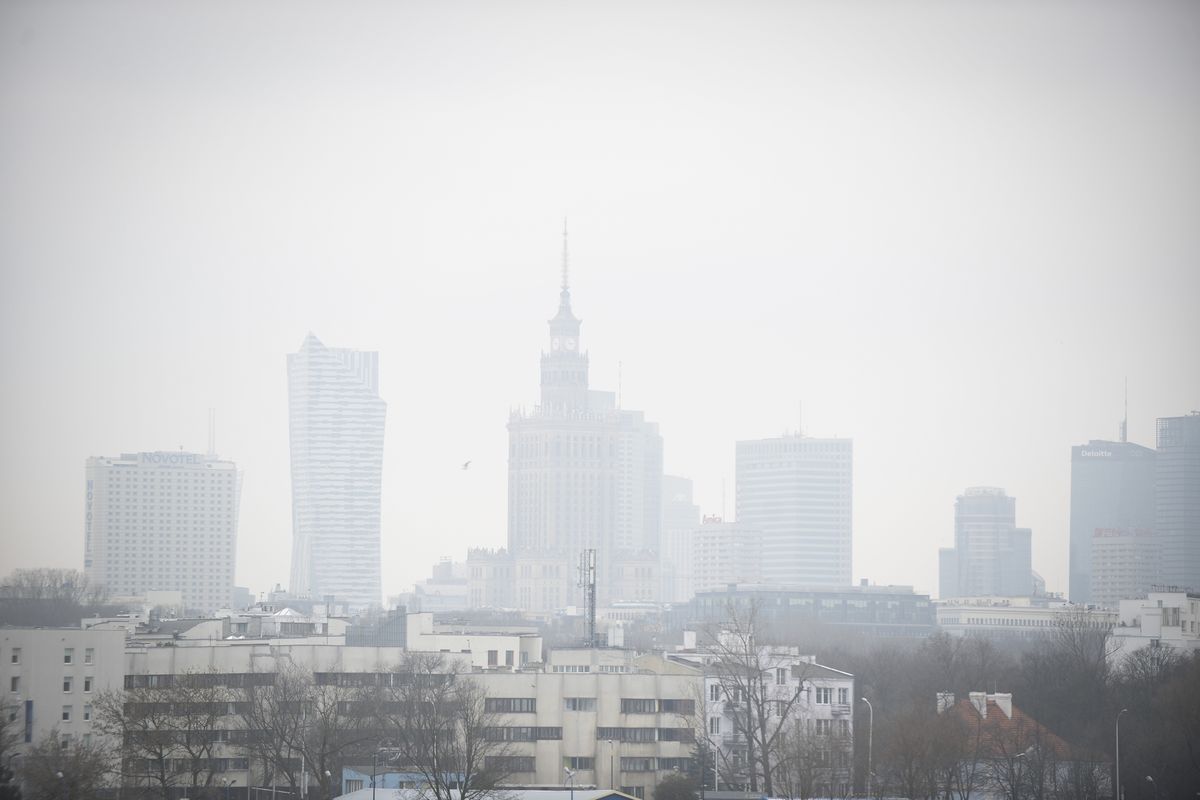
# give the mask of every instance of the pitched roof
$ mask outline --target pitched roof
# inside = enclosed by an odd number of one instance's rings
[[[1011,717],[993,699],[986,700],[986,718],[969,699],[961,699],[950,711],[967,726],[970,737],[980,733],[980,758],[1012,758],[1036,748],[1049,750],[1060,760],[1083,759],[1085,755],[1016,706],[1011,706]]]

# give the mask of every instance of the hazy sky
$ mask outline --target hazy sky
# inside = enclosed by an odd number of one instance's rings
[[[407,589],[440,556],[505,542],[507,413],[537,401],[538,359],[557,300],[561,217],[570,215],[573,296],[596,388],[615,388],[622,363],[623,402],[662,424],[667,472],[692,477],[705,513],[733,512],[733,442],[795,429],[801,400],[806,433],[854,437],[854,575],[936,591],[937,547],[953,544],[953,499],[968,485],[1001,485],[1017,498],[1017,523],[1034,529],[1034,563],[1052,590],[1066,591],[1071,444],[1116,435],[1128,375],[1131,440],[1153,446],[1153,418],[1200,409],[1200,3],[1190,2],[184,3],[20,2],[0,2],[0,462],[0,565],[81,567],[85,457],[155,449],[205,449],[207,408],[218,409],[218,450],[244,470],[237,580],[259,591],[288,578],[291,538],[285,359],[310,329],[329,345],[380,350],[381,393],[388,403],[383,509],[385,592]]]

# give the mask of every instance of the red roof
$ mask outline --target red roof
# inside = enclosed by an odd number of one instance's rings
[[[994,700],[986,700],[986,717],[982,716],[969,699],[962,699],[948,713],[953,714],[963,722],[972,741],[979,735],[979,758],[1010,758],[1029,751],[1034,748],[1052,751],[1055,757],[1061,760],[1085,760],[1085,755],[1014,705],[1011,716],[1007,715]]]

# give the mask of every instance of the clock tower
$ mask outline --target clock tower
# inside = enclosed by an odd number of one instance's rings
[[[564,220],[563,238],[562,275],[559,306],[556,316],[548,322],[550,334],[550,350],[541,355],[541,404],[543,413],[567,415],[587,410],[588,388],[588,356],[581,351],[580,340],[581,321],[573,315],[570,303],[567,233],[566,224]]]

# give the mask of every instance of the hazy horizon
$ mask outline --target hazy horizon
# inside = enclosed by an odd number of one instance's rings
[[[1070,446],[1117,436],[1128,378],[1130,441],[1154,447],[1154,419],[1200,410],[1200,47],[1200,7],[1192,3],[756,3],[264,4],[6,3],[0,10],[0,317],[4,337],[0,466],[0,559],[6,567],[83,566],[84,459],[91,456],[207,446],[207,409],[217,409],[217,452],[243,469],[237,583],[261,592],[288,579],[292,534],[285,357],[312,331],[328,346],[380,351],[380,395],[388,403],[383,474],[383,591],[407,591],[438,558],[506,544],[507,414],[537,402],[538,362],[557,303],[562,217],[570,217],[572,301],[591,360],[590,382],[661,425],[667,473],[693,479],[702,514],[734,513],[734,441],[778,435],[802,425],[806,434],[854,439],[854,576],[937,593],[937,548],[953,544],[953,499],[969,486],[1000,486],[1016,499],[1018,526],[1033,528],[1033,565],[1052,591],[1067,592]]]

